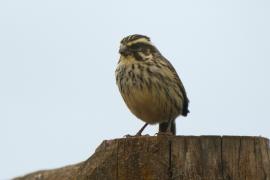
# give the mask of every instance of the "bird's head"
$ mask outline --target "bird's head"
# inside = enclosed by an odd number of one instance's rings
[[[124,56],[133,56],[138,60],[142,60],[143,57],[145,57],[151,53],[153,53],[157,51],[155,47],[151,42],[150,38],[146,36],[137,34],[136,34],[125,37],[121,40],[120,45],[119,53]]]

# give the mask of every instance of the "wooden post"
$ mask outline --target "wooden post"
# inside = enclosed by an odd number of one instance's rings
[[[56,180],[69,179],[88,180],[270,180],[270,151],[269,140],[262,137],[216,136],[158,136],[150,137],[144,136],[140,137],[125,138],[105,141],[97,148],[95,153],[87,160],[78,164],[67,166],[62,168],[35,172],[22,177],[14,178],[17,180],[37,180],[41,179]]]

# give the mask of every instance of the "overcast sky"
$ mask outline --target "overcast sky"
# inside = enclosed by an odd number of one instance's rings
[[[185,1],[172,1],[142,0],[132,1],[120,0],[116,1],[56,0],[37,1],[33,0],[0,0],[0,170],[0,179],[9,178],[41,169],[55,168],[82,161],[88,158],[103,140],[117,138],[136,133],[143,123],[130,113],[119,94],[115,81],[114,72],[119,57],[118,52],[119,42],[124,36],[137,33],[149,36],[165,57],[169,59],[178,72],[183,82],[190,100],[190,115],[186,118],[181,117],[177,119],[177,134],[182,135],[245,135],[270,137],[270,32],[270,0],[252,0],[203,1],[199,0]],[[157,131],[157,126],[147,127],[145,132],[154,135]]]

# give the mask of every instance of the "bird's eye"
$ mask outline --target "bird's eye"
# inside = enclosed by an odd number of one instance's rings
[[[136,44],[132,45],[131,44],[130,49],[132,49],[134,51],[142,51],[142,47]]]

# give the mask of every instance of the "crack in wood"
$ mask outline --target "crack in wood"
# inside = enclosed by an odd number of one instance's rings
[[[169,137],[149,137],[125,138],[108,141],[103,142],[92,156],[84,162],[57,169],[36,172],[15,179],[20,180],[33,180],[36,178],[44,180],[72,179],[93,180],[181,180],[245,180],[269,180],[270,174],[270,155],[269,140],[260,137],[206,136],[173,136]]]

